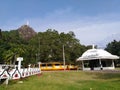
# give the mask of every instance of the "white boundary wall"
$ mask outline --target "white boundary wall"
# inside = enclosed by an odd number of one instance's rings
[[[19,65],[13,66],[15,65],[0,65],[0,81],[3,79],[11,80],[12,78],[13,80],[18,79],[24,78],[34,75],[41,74],[40,63],[38,63],[39,65],[39,67],[32,68],[31,69],[30,64],[28,68],[21,68],[21,61],[23,61],[23,59],[24,58],[21,57],[17,58],[18,64]],[[11,69],[11,67],[14,67],[14,69]]]
[[[9,70],[5,69],[1,69],[0,72],[0,79],[18,79],[28,77],[34,75],[40,74],[41,72],[40,68],[23,68],[19,70],[17,68],[15,69]]]

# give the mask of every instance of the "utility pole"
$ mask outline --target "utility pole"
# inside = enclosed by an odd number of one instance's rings
[[[40,37],[38,36],[39,41],[39,45],[38,56],[38,60],[40,63]]]
[[[64,71],[65,69],[65,55],[64,48],[64,44],[63,47],[63,59]]]

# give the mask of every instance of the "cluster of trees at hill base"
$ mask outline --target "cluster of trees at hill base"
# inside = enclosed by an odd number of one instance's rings
[[[19,57],[23,57],[24,59],[22,63],[24,65],[32,64],[36,64],[38,62],[53,62],[51,61],[58,62],[63,62],[63,47],[64,45],[64,50],[66,63],[75,63],[77,58],[81,56],[83,52],[92,47],[90,46],[81,45],[79,40],[75,38],[75,36],[74,32],[71,31],[67,33],[62,32],[60,33],[56,30],[49,29],[44,32],[41,32],[35,33],[34,30],[29,30],[33,28],[28,27],[30,26],[24,25],[26,26],[22,26],[22,32],[21,30],[20,32],[21,28],[14,30],[6,31],[2,30],[0,33],[0,63],[13,64],[17,63],[16,62],[16,58]],[[120,42],[114,41],[107,45],[106,50],[107,50],[113,54],[120,55]],[[119,63],[118,61],[117,63]]]

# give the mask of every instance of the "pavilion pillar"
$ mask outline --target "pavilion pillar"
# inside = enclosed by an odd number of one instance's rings
[[[103,65],[102,67],[101,59],[99,59],[100,69],[101,70],[103,70]]]
[[[84,71],[84,63],[82,59],[82,67]]]
[[[112,67],[115,68],[114,61],[113,59],[112,62]]]

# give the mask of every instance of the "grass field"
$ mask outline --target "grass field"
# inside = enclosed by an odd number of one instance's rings
[[[38,76],[31,76],[33,77],[26,78],[22,80],[20,80],[24,82],[22,83],[18,83],[19,81],[10,81],[8,86],[7,84],[7,86],[3,85],[0,86],[0,90],[120,90],[120,73],[112,73],[108,72],[110,73],[100,72],[89,72],[77,71],[63,72],[59,71],[61,72],[43,72],[42,75]]]

